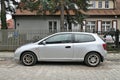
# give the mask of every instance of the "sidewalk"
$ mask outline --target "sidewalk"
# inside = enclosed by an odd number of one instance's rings
[[[10,59],[14,57],[14,52],[0,52],[0,61],[5,61],[6,59]]]
[[[3,60],[5,58],[13,58],[14,56],[14,52],[0,52],[0,60]],[[107,56],[107,60],[120,60],[120,53],[108,53]]]
[[[6,57],[10,58],[14,57],[14,52],[0,52],[0,58],[2,58]]]

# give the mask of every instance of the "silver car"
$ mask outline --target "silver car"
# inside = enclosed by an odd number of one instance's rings
[[[99,65],[101,61],[102,63],[106,57],[107,52],[106,48],[106,44],[105,43],[97,34],[81,32],[58,32],[60,33],[56,33],[44,38],[41,40],[37,42],[25,45],[18,48],[15,52],[15,59],[21,61],[24,65],[29,66],[33,65],[38,61],[83,61],[89,66],[90,66],[94,67]]]

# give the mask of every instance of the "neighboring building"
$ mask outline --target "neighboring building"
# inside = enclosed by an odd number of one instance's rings
[[[93,4],[89,9],[91,9],[85,14],[90,15],[87,19],[85,19],[84,23],[86,24],[84,30],[84,31],[88,31],[87,32],[95,30],[95,32],[104,32],[108,31],[112,28],[116,29],[120,29],[120,0],[90,0],[90,3]]]
[[[8,29],[13,29],[14,27],[14,20],[12,19],[12,15],[15,11],[15,9],[17,6],[17,4],[21,1],[19,0],[4,0],[5,6],[6,17],[6,21]],[[1,13],[1,4],[4,4],[2,3],[1,2],[1,0],[0,0],[0,15]],[[0,19],[0,30],[1,28],[1,17]]]
[[[8,21],[7,19],[7,23],[8,29],[13,29],[15,25],[14,24],[14,20],[13,19],[9,19]],[[0,30],[1,28],[1,19],[0,21]]]
[[[86,32],[94,32],[103,33],[110,30],[111,28],[118,29],[120,30],[120,0],[90,0],[90,4],[92,4],[92,5],[87,12],[83,13],[89,15],[83,22],[85,24],[81,27],[78,23],[78,25],[74,24],[71,24],[72,27],[70,28],[74,31],[75,30],[80,30],[80,31],[82,30]],[[36,13],[35,12],[23,11],[17,10],[16,14],[14,15],[15,23],[15,28],[19,30],[46,30],[50,32],[52,32],[59,31],[60,29],[60,12],[58,12],[54,15],[48,15],[44,16],[36,15]],[[65,29],[68,30],[69,30],[69,28],[67,24],[66,23],[65,21]],[[73,14],[72,12],[71,10],[71,14]]]

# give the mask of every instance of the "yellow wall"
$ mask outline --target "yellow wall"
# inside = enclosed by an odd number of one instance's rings
[[[109,4],[109,8],[114,8],[114,4],[113,1],[110,1]]]
[[[120,31],[120,19],[116,20],[118,21],[117,23],[117,27]]]
[[[109,8],[106,9],[113,9],[114,7],[114,5],[113,0],[109,0]],[[88,3],[92,4],[92,1],[96,1],[96,8],[94,9],[98,9],[98,4],[99,0],[92,0]],[[99,9],[105,9],[105,0],[102,0],[102,8]],[[90,9],[91,9],[91,8],[90,7]]]

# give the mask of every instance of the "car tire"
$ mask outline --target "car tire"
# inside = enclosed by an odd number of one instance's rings
[[[23,53],[23,55],[21,57],[21,61],[23,65],[27,66],[31,66],[35,64],[36,64],[37,60],[37,58],[35,54],[31,52],[27,52]]]
[[[86,65],[93,67],[95,67],[99,65],[101,61],[101,58],[99,54],[95,52],[90,52],[92,53],[87,54],[84,61]]]

